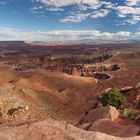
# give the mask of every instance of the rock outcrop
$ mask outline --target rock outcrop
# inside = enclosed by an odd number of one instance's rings
[[[93,65],[89,66],[85,64],[78,64],[76,65],[72,64],[74,65],[69,65],[63,68],[63,72],[68,74],[69,75],[81,76],[90,77],[96,77],[96,74],[101,74],[99,75],[103,74],[107,76],[108,75],[104,72],[111,71],[116,71],[120,69],[121,68],[117,65],[119,64],[111,64],[96,66],[98,65]],[[98,77],[97,79],[99,79]]]
[[[121,125],[119,124],[110,120],[104,119],[100,119],[102,120],[99,120],[93,123],[89,129],[89,131],[92,131],[105,133],[111,135],[122,137],[130,137],[135,136],[139,133],[140,129],[140,127],[133,125],[125,125],[127,126]]]
[[[109,119],[113,121],[118,118],[119,114],[115,107],[111,106],[105,106],[107,107],[102,107],[95,109],[92,110],[87,113],[88,114],[84,116],[80,121],[80,123],[85,123],[92,122],[96,121],[100,119]]]
[[[139,140],[140,138],[139,136],[128,138],[123,138],[111,136],[103,133],[95,132],[90,132],[82,130],[71,125],[63,121],[59,122],[52,119],[48,119],[43,121],[30,123],[22,125],[12,126],[1,126],[0,129],[0,139],[3,140]]]
[[[138,89],[136,90],[140,89],[140,81],[135,87],[135,89]]]

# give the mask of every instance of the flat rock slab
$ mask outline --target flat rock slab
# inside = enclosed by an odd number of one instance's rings
[[[28,124],[16,126],[1,126],[0,129],[0,140],[140,140],[140,136],[128,138],[123,138],[111,136],[106,134],[97,132],[93,132],[85,131],[81,129],[75,127],[62,121],[56,121],[52,119],[48,119],[43,121],[30,123]]]
[[[129,137],[136,136],[140,131],[140,127],[134,125],[130,125],[126,126],[118,124],[115,122],[105,119],[100,119],[102,120],[99,120],[93,123],[89,129],[89,131],[92,131],[105,133],[111,135],[123,137]]]

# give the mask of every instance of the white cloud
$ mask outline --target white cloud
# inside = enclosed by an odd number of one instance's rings
[[[138,32],[134,34],[134,38],[140,39],[140,32]]]
[[[139,4],[140,2],[140,0],[126,0],[126,4],[129,6],[133,6]]]
[[[72,13],[72,15],[68,16],[63,19],[60,20],[61,23],[76,23],[81,22],[87,18],[90,17],[90,18],[94,18],[105,17],[109,14],[110,10],[104,9],[100,9],[102,10],[97,10],[91,13],[79,13],[81,12],[77,13]]]
[[[109,11],[108,8],[109,9],[114,9],[112,8],[116,5],[115,4],[101,0],[32,0],[32,2],[39,2],[43,5],[44,9],[44,10],[53,11],[61,11],[61,12],[66,10],[67,8],[67,6],[72,6],[75,8],[69,9],[68,14],[69,15],[60,20],[61,23],[76,23],[81,22],[87,18],[93,18],[104,17],[108,15]],[[35,6],[32,10],[35,14],[35,12],[42,13],[37,11],[40,11],[40,9],[39,7],[37,8]],[[70,14],[74,12],[76,13],[72,14]],[[82,12],[83,10],[84,12],[84,13]],[[108,9],[106,9],[107,7]],[[78,12],[80,13],[77,13]]]
[[[112,4],[114,3],[108,2],[102,1],[104,2],[102,2],[105,7],[106,8],[111,9],[115,9],[115,8],[118,4],[119,3]]]
[[[33,13],[44,13],[45,11],[44,12],[44,7],[42,6],[38,6],[36,7],[30,8],[30,11]]]
[[[78,1],[81,2],[78,0],[74,1],[76,0],[36,0],[39,1],[46,5],[57,7],[62,7],[74,4],[78,3]]]
[[[73,5],[86,5],[90,6],[94,9],[96,9],[100,7],[102,3],[98,0],[37,0],[35,1],[39,1],[44,4],[50,6],[59,7],[63,7]]]
[[[135,7],[123,6],[119,6],[115,9],[119,12],[117,13],[123,15],[134,14],[139,15],[140,13],[140,7],[137,7],[133,8]]]
[[[89,14],[75,13],[75,14],[68,16],[63,19],[60,20],[61,23],[77,23],[82,21],[86,19],[90,14]]]
[[[53,7],[51,8],[47,8],[48,11],[56,11],[54,12],[60,11],[64,11],[64,9],[63,8],[59,8]]]
[[[35,0],[32,2],[40,2],[45,5],[48,6],[57,7],[61,8],[59,7],[64,7],[73,5],[77,6],[82,10],[93,9],[97,9],[104,5],[104,6],[108,8],[112,8],[116,5],[110,2],[108,2],[101,0]]]
[[[122,31],[120,31],[114,34],[115,36],[120,38],[123,37],[123,38],[130,37],[132,33],[128,32],[124,31],[126,32]]]
[[[98,10],[94,12],[91,16],[93,18],[104,17],[108,15],[110,11],[111,10],[104,9],[100,9],[102,10]]]
[[[134,3],[132,4],[128,4],[131,5],[133,6],[129,6],[125,5],[127,6],[117,6],[116,9],[118,16],[122,18],[126,18],[123,20],[121,20],[121,25],[126,25],[126,23],[131,25],[136,24],[140,21],[140,7],[135,7],[132,5],[134,5]]]
[[[102,17],[106,17],[107,15],[113,11],[115,11],[120,19],[121,23],[121,25],[131,24],[132,25],[138,23],[140,20],[139,21],[140,13],[140,0],[124,0],[124,1],[123,5],[119,5],[119,3],[116,3],[108,2],[104,0],[31,0],[35,2],[40,2],[45,7],[47,7],[48,8],[44,10],[53,11],[65,11],[66,8],[67,10],[67,6],[73,6],[76,8],[69,9],[68,14],[69,15],[60,20],[61,23],[78,23],[88,18],[94,18],[94,19]],[[39,9],[33,8],[37,10]],[[75,14],[70,14],[73,13]],[[42,12],[41,10],[40,12]],[[118,25],[120,25],[119,23]],[[80,13],[77,13],[78,12]]]
[[[119,12],[118,16],[122,18],[126,17],[126,15],[124,14],[120,14]]]
[[[0,28],[0,40],[22,40],[39,41],[59,41],[74,40],[89,39],[93,39],[91,40],[98,39],[109,39],[114,40],[121,39],[119,40],[128,39],[140,39],[140,34],[139,32],[135,33],[128,32],[122,31],[114,33],[108,32],[101,32],[98,30],[59,30],[44,32],[40,31],[26,32],[23,31],[10,28]]]
[[[133,14],[132,19],[129,19],[125,20],[126,22],[132,25],[138,23],[140,20],[140,16],[134,15]]]

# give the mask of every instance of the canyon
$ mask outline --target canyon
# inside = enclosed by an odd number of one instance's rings
[[[127,43],[113,44],[75,44],[71,45],[71,44],[38,45],[30,44],[22,41],[4,42],[0,42],[0,139],[7,140],[28,140],[32,139],[43,140],[43,139],[48,140],[54,139],[59,140],[91,140],[89,139],[98,140],[140,140],[140,59],[140,44]],[[125,98],[125,103],[124,107],[118,109],[111,105],[103,106],[99,100],[101,97],[113,87],[117,87]],[[126,111],[132,113],[131,117],[126,118],[125,115]]]

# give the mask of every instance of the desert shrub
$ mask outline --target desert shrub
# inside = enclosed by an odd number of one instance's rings
[[[115,106],[113,107],[119,108],[123,106],[125,102],[125,98],[120,92],[117,88],[113,88],[110,90],[100,98],[102,99],[100,100],[103,106],[110,105]]]
[[[122,117],[125,118],[131,118],[134,114],[133,110],[128,108],[125,108],[122,114]]]

